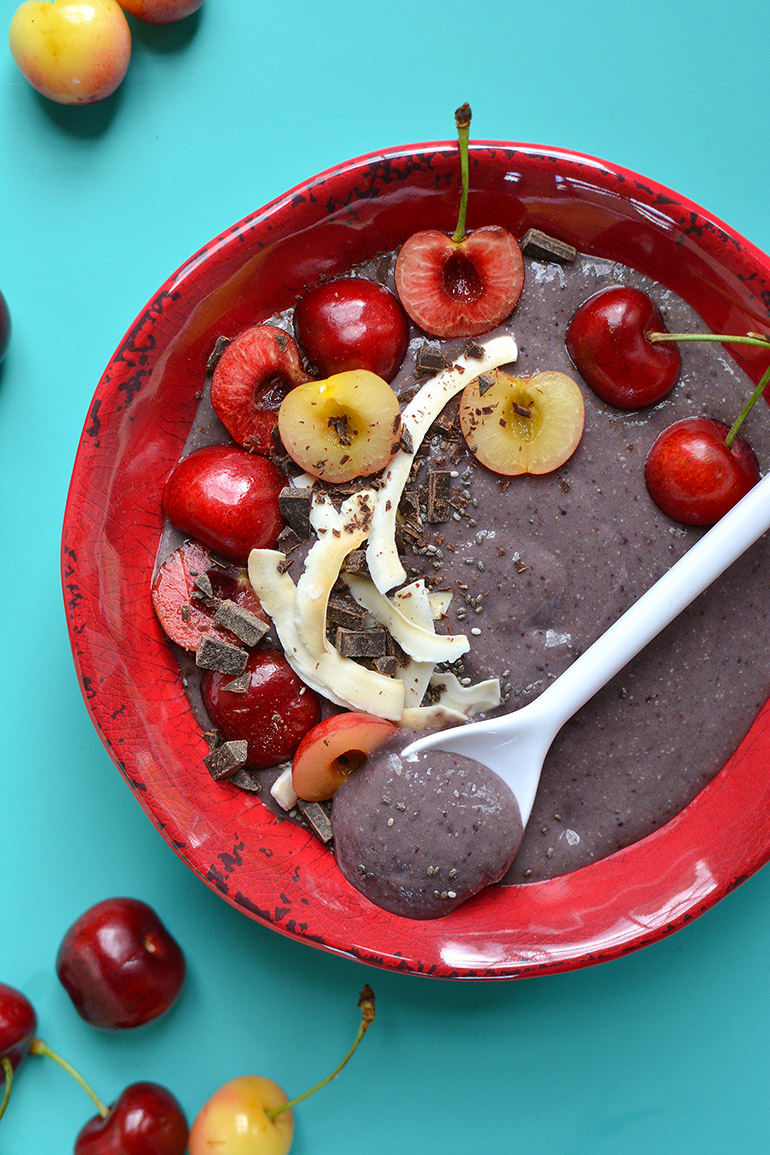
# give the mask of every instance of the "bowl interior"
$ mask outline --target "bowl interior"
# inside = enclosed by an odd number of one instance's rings
[[[65,518],[63,545],[64,592],[74,656],[89,711],[109,751],[145,811],[172,847],[207,884],[251,917],[308,943],[376,965],[442,977],[493,978],[552,972],[611,958],[655,940],[706,909],[770,857],[770,792],[764,771],[770,739],[766,709],[728,765],[671,823],[643,841],[582,870],[547,882],[493,889],[441,920],[414,923],[371,907],[339,874],[329,853],[299,827],[277,822],[257,800],[233,787],[213,784],[201,760],[207,749],[180,683],[176,662],[151,609],[150,579],[163,525],[159,496],[164,481],[183,450],[214,341],[291,305],[308,286],[396,246],[418,228],[454,229],[457,207],[457,159],[455,145],[413,145],[363,157],[313,178],[213,240],[168,279],[123,339],[97,387],[79,447]],[[624,262],[665,284],[689,301],[713,331],[737,333],[766,328],[770,297],[770,259],[699,207],[644,178],[592,158],[541,147],[482,143],[472,146],[470,227],[498,223],[520,237],[530,227],[542,228],[588,253]],[[760,352],[744,345],[735,357],[755,381],[763,369]]]

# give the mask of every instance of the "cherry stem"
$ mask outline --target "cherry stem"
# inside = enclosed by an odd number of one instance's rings
[[[353,1043],[347,1054],[334,1070],[327,1077],[305,1092],[278,1107],[267,1109],[265,1113],[268,1119],[273,1120],[281,1113],[293,1107],[325,1086],[337,1076],[352,1057],[368,1028],[375,1019],[375,998],[374,993],[367,983],[361,992],[358,1003],[362,1013],[361,1023]]]
[[[99,1098],[87,1082],[71,1064],[51,1048],[42,1040],[42,1039],[34,1038],[30,1047],[30,1054],[43,1055],[53,1060],[74,1078],[93,1101],[101,1118],[106,1119],[109,1114],[109,1109]]]
[[[0,1064],[5,1074],[5,1087],[3,1097],[0,1103],[0,1119],[2,1119],[10,1099],[13,1081],[13,1068],[10,1060],[7,1056],[3,1056],[0,1060]]]
[[[746,344],[770,349],[770,338],[757,333],[750,332],[743,336],[724,334],[681,334],[651,331],[645,335],[651,343],[674,342],[716,342],[726,344]],[[752,408],[770,382],[770,367],[768,367],[724,439],[725,448],[731,449],[739,431]]]
[[[471,120],[471,110],[469,105],[466,103],[455,111],[460,155],[462,191],[457,226],[451,240],[455,243],[459,243],[463,240],[466,230],[465,226],[469,186],[469,161],[468,157],[469,139],[469,128]]]

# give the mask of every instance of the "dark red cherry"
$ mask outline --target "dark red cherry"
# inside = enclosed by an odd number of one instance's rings
[[[409,338],[409,327],[406,315],[398,300],[382,285],[362,278],[346,277],[317,286],[298,301],[294,313],[294,329],[298,341],[323,377],[355,369],[367,369],[389,382],[394,378],[404,358]]]
[[[688,525],[712,526],[759,481],[760,475],[756,458],[748,443],[737,437],[729,449],[724,443],[729,427],[716,420],[702,417],[685,419],[671,425],[660,434],[650,450],[645,468],[645,479],[650,496],[662,511],[675,520]]]
[[[23,993],[6,984],[0,983],[0,1058],[7,1056],[14,1071],[27,1054],[37,1029],[37,1020],[35,1011],[31,1003]],[[0,1067],[0,1100],[5,1077]]]
[[[273,548],[284,523],[279,507],[279,494],[287,480],[278,467],[266,458],[249,453],[235,446],[213,445],[195,451],[178,463],[167,480],[162,496],[163,508],[170,521],[182,531],[190,534],[227,559],[246,564],[251,548]]]
[[[247,764],[252,768],[261,769],[276,765],[291,758],[303,736],[320,718],[319,700],[314,692],[307,688],[293,671],[282,653],[256,649],[249,656],[245,671],[249,676],[249,683],[245,693],[226,688],[233,682],[232,676],[213,671],[205,671],[201,683],[203,700],[212,722],[227,740],[246,740],[248,744]]]
[[[155,1083],[140,1082],[128,1086],[111,1106],[105,1119],[98,1114],[87,1122],[77,1136],[74,1149],[75,1155],[184,1155],[187,1148],[189,1129],[183,1110],[176,1098],[165,1088]]]
[[[601,399],[618,408],[635,409],[656,403],[668,394],[679,376],[682,361],[676,345],[669,343],[652,343],[646,337],[647,332],[666,332],[659,308],[645,292],[629,287],[613,287],[601,291],[583,302],[576,311],[567,329],[566,344],[570,357],[583,378]]]

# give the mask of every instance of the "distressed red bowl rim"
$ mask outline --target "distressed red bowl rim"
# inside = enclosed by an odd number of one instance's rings
[[[312,279],[393,246],[420,226],[452,230],[456,211],[456,148],[450,141],[402,146],[356,158],[309,179],[217,236],[168,278],[129,329],[97,386],[78,449],[64,518],[62,568],[66,613],[74,660],[90,715],[112,758],[150,819],[179,857],[210,887],[250,918],[312,946],[391,970],[454,979],[510,978],[560,972],[621,956],[667,936],[707,910],[770,859],[769,710],[766,706],[725,768],[676,818],[641,842],[572,874],[544,882],[490,890],[443,919],[419,923],[377,910],[342,879],[329,856],[312,838],[233,787],[210,782],[201,760],[206,748],[180,685],[176,663],[152,612],[148,588],[161,529],[160,485],[181,452],[192,418],[208,352],[216,335],[268,316],[270,303],[288,306]],[[501,223],[519,235],[530,225],[552,231],[586,251],[630,263],[682,293],[716,332],[767,328],[770,308],[770,259],[699,205],[632,171],[570,150],[500,142],[477,142],[471,147],[472,223]],[[756,350],[744,348],[737,359],[755,381],[763,368]]]

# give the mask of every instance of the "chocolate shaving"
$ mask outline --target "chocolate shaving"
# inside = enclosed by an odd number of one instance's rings
[[[247,651],[241,648],[208,636],[203,636],[197,648],[195,657],[196,663],[200,668],[215,670],[226,674],[239,675],[244,671],[248,657]]]
[[[196,573],[194,584],[206,597],[211,598],[215,597],[212,585],[207,573]]]
[[[527,256],[538,261],[552,262],[567,264],[575,261],[577,254],[577,249],[573,246],[538,229],[530,228],[525,234],[521,243],[522,252]]]
[[[310,536],[311,529],[310,522],[310,512],[312,504],[312,491],[308,488],[286,486],[279,492],[279,506],[281,514],[300,540],[307,540]]]
[[[346,447],[350,446],[352,441],[349,429],[349,424],[347,416],[343,414],[328,419],[328,427],[333,429],[336,434],[339,444]]]
[[[369,576],[369,570],[366,558],[366,551],[362,549],[358,549],[350,552],[346,557],[342,567],[344,572],[358,575]]]
[[[451,495],[451,472],[447,470],[429,470],[428,477],[427,519],[428,523],[439,523],[448,521],[451,517],[450,499]]]
[[[477,379],[479,388],[479,396],[483,397],[486,392],[494,385],[494,378],[487,374],[480,374]]]
[[[209,753],[203,760],[213,779],[218,780],[226,779],[246,764],[248,744],[246,740],[225,741]]]
[[[293,559],[283,557],[276,565],[277,572],[282,575],[287,572],[293,563]]]
[[[191,608],[189,604],[183,604],[180,609],[180,616],[184,622],[189,622],[191,615]]]
[[[281,552],[287,554],[300,546],[301,542],[300,538],[291,527],[292,526],[286,525],[279,535],[276,542],[276,548]]]
[[[216,340],[206,365],[206,375],[210,376],[213,372],[222,354],[231,342],[230,338],[220,335]]]
[[[400,438],[398,446],[402,451],[408,455],[414,454],[414,442],[410,431],[406,425],[401,426]]]
[[[530,418],[532,414],[531,407],[525,407],[520,405],[515,401],[510,405],[516,414],[525,418]]]
[[[342,657],[357,658],[375,658],[385,656],[386,652],[386,631],[381,628],[352,630],[339,627],[336,632],[335,644],[338,651]]]
[[[330,818],[325,808],[319,802],[308,802],[301,799],[297,802],[297,807],[313,833],[322,843],[327,844],[331,841],[333,834]]]
[[[269,631],[269,626],[250,611],[240,606],[228,599],[221,602],[214,616],[214,623],[228,630],[247,646],[252,647],[258,644]]]

